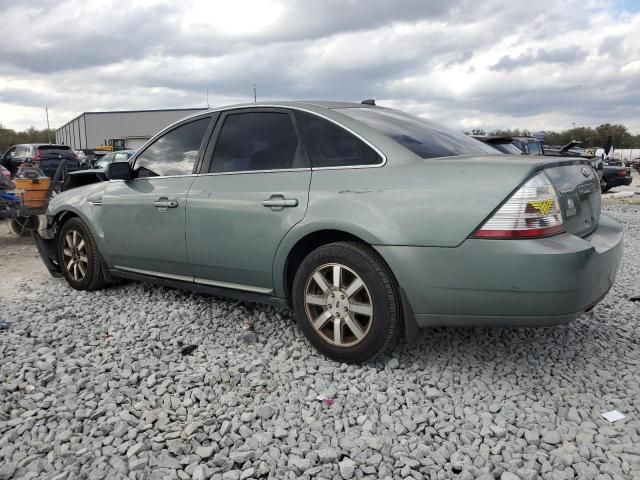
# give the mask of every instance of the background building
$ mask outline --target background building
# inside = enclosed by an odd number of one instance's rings
[[[153,135],[160,130],[174,122],[204,109],[200,108],[123,111],[89,112],[83,113],[56,130],[56,143],[68,145],[73,149],[90,149],[100,145],[108,145],[110,140],[124,140],[124,148],[131,149],[137,149]]]

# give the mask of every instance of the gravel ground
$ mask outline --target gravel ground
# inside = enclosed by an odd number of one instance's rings
[[[362,367],[337,364],[318,356],[292,324],[289,312],[135,283],[119,285],[92,294],[73,291],[65,282],[39,274],[28,284],[22,279],[16,296],[0,296],[0,318],[13,322],[9,331],[0,334],[0,479],[142,478],[165,479],[329,478],[584,479],[640,479],[640,305],[627,298],[640,287],[640,206],[607,199],[605,209],[626,224],[626,254],[614,289],[595,310],[567,326],[543,329],[432,329],[416,344],[399,343],[391,352]],[[614,424],[604,420],[600,414],[616,408],[627,416]],[[331,405],[315,398],[321,393],[336,399]],[[0,278],[8,272],[6,263],[0,266]]]

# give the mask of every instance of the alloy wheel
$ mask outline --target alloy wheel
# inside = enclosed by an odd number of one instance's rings
[[[307,317],[314,329],[326,342],[339,347],[351,347],[361,342],[369,332],[373,321],[373,303],[368,288],[360,276],[347,266],[337,263],[329,263],[318,267],[309,277],[306,283],[304,302]]]
[[[78,230],[72,229],[65,235],[63,247],[63,260],[67,271],[74,281],[79,282],[83,280],[87,272],[88,266],[87,248],[85,242]]]

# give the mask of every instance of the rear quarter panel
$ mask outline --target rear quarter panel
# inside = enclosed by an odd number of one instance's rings
[[[495,157],[462,157],[407,161],[388,163],[382,167],[324,170],[313,170],[307,213],[303,221],[298,224],[285,236],[277,252],[274,265],[274,283],[278,294],[283,293],[282,278],[287,255],[299,240],[311,233],[322,230],[338,230],[354,235],[371,245],[396,245],[441,247],[446,248],[458,246],[529,176],[541,168],[538,161],[511,159],[506,155],[500,155],[498,164]]]

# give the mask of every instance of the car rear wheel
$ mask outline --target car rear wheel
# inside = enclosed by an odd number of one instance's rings
[[[308,339],[321,353],[335,360],[350,363],[367,361],[385,350],[397,334],[401,323],[398,297],[391,273],[386,266],[369,248],[354,242],[338,242],[319,247],[310,253],[302,262],[295,276],[293,284],[293,306],[298,325]]]
[[[102,260],[93,236],[83,221],[78,218],[72,218],[63,224],[58,236],[58,255],[61,270],[70,286],[78,290],[97,290],[105,285]]]

